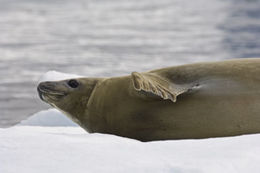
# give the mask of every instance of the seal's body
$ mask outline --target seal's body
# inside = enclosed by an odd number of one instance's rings
[[[38,90],[42,99],[57,108],[61,110],[87,131],[94,132],[113,134],[145,141],[175,139],[190,139],[199,138],[220,137],[254,133],[260,132],[260,59],[239,59],[219,62],[201,63],[166,68],[143,73],[134,72],[129,76],[110,78],[83,78],[54,82],[44,82],[39,85]]]

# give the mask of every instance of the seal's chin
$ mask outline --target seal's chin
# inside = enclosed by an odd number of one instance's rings
[[[53,88],[54,87],[47,86],[43,84],[39,84],[37,88],[37,89],[40,99],[48,103],[51,101],[55,101],[56,102],[60,100],[68,94],[62,91],[59,91]]]

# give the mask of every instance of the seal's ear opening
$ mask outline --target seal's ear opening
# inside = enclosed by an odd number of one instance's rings
[[[192,87],[185,85],[181,85],[175,84],[160,76],[152,73],[144,73],[132,72],[132,75],[131,73],[133,83],[135,90],[140,91],[151,93],[155,95],[160,97],[165,100],[169,99],[170,100],[173,102],[176,102],[177,98],[177,96],[190,90],[191,90]]]

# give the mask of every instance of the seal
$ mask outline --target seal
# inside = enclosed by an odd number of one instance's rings
[[[43,82],[38,85],[38,91],[41,99],[63,112],[75,122],[90,133],[94,132],[111,134],[136,139],[142,141],[166,140],[173,139],[198,139],[203,138],[233,136],[237,135],[259,133],[260,131],[260,59],[254,58],[250,59],[237,59],[218,62],[207,62],[177,66],[140,73],[134,72],[130,75],[126,76],[107,78],[80,78],[51,82]]]

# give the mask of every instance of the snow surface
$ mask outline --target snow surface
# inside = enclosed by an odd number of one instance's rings
[[[34,126],[79,126],[73,122],[63,114],[59,111],[55,109],[49,109],[47,110],[41,111],[35,114],[27,119],[20,122],[19,125]]]
[[[61,73],[63,72],[53,71],[48,71],[48,72],[41,76],[39,82],[50,81],[56,81],[68,79],[75,78],[79,78],[84,76],[77,75],[75,74]]]
[[[152,172],[169,172],[179,173],[188,172],[197,173],[201,172],[210,173],[240,173],[248,172],[253,173],[259,172],[260,168],[259,159],[260,161],[260,135],[249,135],[237,137],[222,138],[199,140],[188,140],[164,141],[143,143],[135,140],[110,135],[96,134],[88,134],[79,127],[49,127],[27,126],[17,126],[7,129],[0,129],[0,173],[53,173],[74,173],[119,172],[125,173]]]
[[[0,129],[0,173],[87,173],[101,173],[105,172],[120,173],[136,173],[151,172],[155,173],[159,172],[172,173],[201,173],[199,172],[208,173],[242,173],[247,172],[254,173],[258,173],[260,169],[260,135],[247,135],[235,137],[220,138],[197,140],[176,140],[151,142],[145,143],[130,139],[119,137],[113,135],[97,134],[89,134],[72,122],[57,110],[49,109],[35,114],[27,120],[25,120],[17,126],[6,129]],[[41,81],[60,80],[68,78],[73,78],[78,76],[51,71],[45,74]]]

